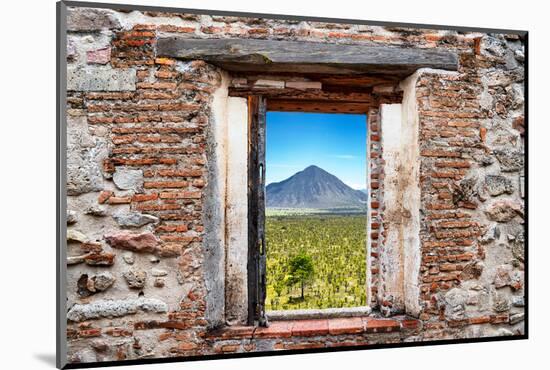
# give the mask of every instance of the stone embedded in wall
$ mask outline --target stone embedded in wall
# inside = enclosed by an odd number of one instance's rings
[[[84,263],[87,256],[88,255],[80,255],[78,256],[68,256],[66,262],[67,265],[74,265],[82,263]]]
[[[72,66],[67,67],[67,91],[74,91],[134,91],[136,88],[136,72],[134,68],[120,69],[115,69],[105,66],[80,66],[78,67]]]
[[[518,313],[510,315],[509,322],[510,324],[514,325],[524,320],[525,313],[524,315],[523,311],[522,313]]]
[[[119,232],[105,235],[105,239],[113,248],[129,250],[135,252],[143,252],[154,253],[159,245],[159,241],[154,234],[149,232],[139,233]]]
[[[86,243],[89,239],[86,235],[81,232],[77,230],[72,229],[68,229],[66,237],[68,243],[69,242]]]
[[[144,214],[137,212],[129,212],[127,213],[117,213],[112,216],[119,225],[120,226],[126,228],[138,228],[151,223],[159,223],[159,218],[152,215]]]
[[[524,168],[524,164],[523,159],[524,155],[521,151],[508,149],[504,149],[502,150],[495,150],[493,151],[496,157],[500,164],[501,170],[505,172],[512,172],[521,170]]]
[[[78,222],[78,217],[76,212],[72,210],[67,210],[66,219],[67,224],[69,225],[74,224]]]
[[[87,57],[87,62],[90,64],[104,64],[102,65],[109,63],[111,58],[111,50],[112,49],[109,47],[99,49],[87,51],[86,55]]]
[[[499,239],[500,237],[500,231],[499,227],[495,224],[488,229],[487,230],[480,240],[481,244],[487,244],[494,241]]]
[[[89,135],[86,117],[82,116],[77,117],[67,116],[67,195],[76,195],[101,190],[103,187],[103,177],[101,173],[101,162],[108,156],[105,140]]]
[[[133,289],[140,289],[144,287],[146,282],[147,276],[147,275],[146,271],[137,269],[132,269],[123,274],[123,276],[125,279],[129,287]]]
[[[501,201],[496,201],[489,206],[485,212],[489,219],[494,221],[501,222],[509,222],[517,216],[523,218],[523,209],[522,205],[514,201],[510,200],[499,200]]]
[[[157,269],[158,268],[153,268],[151,272],[151,275],[155,277],[162,277],[167,275],[169,273],[165,270]]]
[[[74,265],[82,263],[92,266],[111,266],[114,264],[115,254],[108,252],[103,252],[103,246],[99,243],[85,241],[87,242],[80,242],[81,244],[79,246],[82,254],[67,257],[67,265]]]
[[[160,277],[156,277],[154,281],[154,286],[158,288],[161,288],[165,286],[165,279]]]
[[[457,288],[453,288],[447,292],[444,296],[445,312],[445,318],[452,320],[460,320],[464,318],[465,312],[465,306],[468,299],[468,294],[465,290]]]
[[[495,162],[495,161],[494,157],[486,154],[480,153],[475,153],[477,154],[473,154],[472,156],[476,162],[478,162],[481,166],[485,167],[489,166]]]
[[[478,279],[481,275],[485,266],[484,265],[483,263],[478,261],[479,262],[474,262],[466,264],[460,274],[460,278],[461,280],[465,280]]]
[[[110,272],[105,272],[100,274],[89,276],[86,274],[81,275],[77,283],[78,289],[78,294],[83,297],[87,297],[92,295],[106,290],[114,284],[115,278]]]
[[[513,240],[511,241],[512,249],[512,253],[515,258],[521,262],[524,262],[525,258],[524,256],[525,254],[525,240],[524,231],[522,230],[515,235]]]
[[[115,232],[104,236],[106,240],[113,248],[128,250],[135,252],[150,253],[154,253],[162,257],[176,257],[180,255],[182,249],[182,245],[177,243],[167,243],[161,244],[154,234],[150,232],[137,233],[123,232]]]
[[[512,336],[515,334],[512,331],[505,328],[500,328],[496,331],[495,336]]]
[[[159,256],[164,257],[176,257],[180,255],[182,251],[182,245],[178,243],[164,243],[166,244],[159,245],[156,252]]]
[[[485,178],[485,187],[490,195],[497,196],[505,193],[512,194],[514,190],[513,186],[512,181],[503,176],[497,175],[487,175]]]
[[[167,304],[157,299],[140,297],[136,299],[114,300],[100,300],[87,304],[76,304],[70,308],[67,314],[68,320],[72,321],[79,322],[91,319],[119,317],[131,314],[134,314],[140,311],[159,313],[163,313],[167,312],[168,308]]]
[[[525,132],[524,121],[524,116],[519,116],[515,118],[514,118],[512,126],[514,129],[518,131],[521,136],[524,136]]]
[[[91,279],[94,282],[93,285],[94,288],[99,291],[103,291],[110,287],[110,286],[114,284],[115,280],[115,277],[111,274],[107,272],[104,273],[92,276]]]
[[[452,200],[454,204],[458,204],[461,202],[473,202],[475,197],[479,195],[477,183],[477,178],[472,177],[463,180],[457,185],[453,191],[452,196]]]
[[[179,270],[184,278],[186,279],[193,274],[196,269],[200,267],[200,262],[196,257],[194,251],[191,249],[186,249],[181,253],[181,257],[179,261],[180,270]]]
[[[93,216],[98,217],[106,217],[108,214],[107,210],[103,207],[95,205],[91,205],[84,210],[84,214]]]
[[[509,265],[500,265],[502,266],[498,266],[496,270],[495,275],[493,282],[496,288],[501,288],[506,286],[510,286],[512,283],[512,276],[513,266]]]
[[[519,84],[516,83],[506,88],[506,91],[509,96],[512,103],[511,106],[512,109],[519,109],[523,108],[524,104],[524,96],[523,85]],[[521,116],[521,125],[523,128],[523,116]],[[515,123],[515,118],[514,121]]]
[[[104,29],[109,29],[120,28],[121,24],[116,12],[112,10],[106,9],[82,8],[73,8],[69,7],[67,11],[67,31],[100,31]]]
[[[143,192],[143,171],[134,169],[128,169],[117,167],[113,175],[113,181],[117,187],[122,190],[132,190],[136,192]]]
[[[84,258],[84,262],[88,265],[93,266],[112,266],[114,263],[115,254],[107,252],[102,252],[104,253],[91,253]]]
[[[497,312],[501,312],[508,311],[510,308],[510,303],[506,295],[505,294],[497,293],[493,293],[492,298],[492,306],[493,310]]]
[[[133,265],[135,261],[135,257],[134,257],[133,253],[129,252],[127,252],[123,254],[122,257],[125,263],[130,264],[128,265]]]
[[[74,40],[70,39],[67,39],[67,48],[66,55],[67,61],[73,61],[77,56],[77,51],[76,46]]]
[[[523,296],[513,296],[512,299],[512,305],[515,307],[524,307],[525,305],[525,301]]]
[[[97,356],[95,352],[91,349],[86,348],[78,351],[69,356],[69,361],[72,363],[84,363],[97,362]]]
[[[107,202],[114,194],[112,191],[101,191],[98,197],[98,202],[99,204],[103,204]]]

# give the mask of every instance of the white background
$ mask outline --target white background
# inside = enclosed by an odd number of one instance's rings
[[[0,142],[0,324],[1,348],[0,367],[7,369],[34,369],[53,368],[55,355],[55,122],[55,0],[8,0],[2,2],[0,54]],[[530,298],[530,340],[519,341],[315,354],[140,366],[139,369],[240,369],[342,369],[354,366],[382,369],[404,368],[476,369],[503,369],[538,368],[548,361],[548,338],[550,334],[548,270],[550,244],[548,240],[548,209],[550,120],[548,116],[549,97],[550,23],[543,1],[444,1],[394,0],[390,1],[250,0],[195,0],[191,1],[127,0],[121,3],[328,17],[530,30],[529,130],[530,144],[529,152],[530,234],[529,246]]]

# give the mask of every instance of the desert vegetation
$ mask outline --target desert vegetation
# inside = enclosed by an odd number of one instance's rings
[[[288,310],[292,309],[352,307],[366,304],[365,282],[366,272],[366,214],[345,214],[325,213],[317,214],[296,210],[293,212],[268,212],[266,226],[268,247],[267,268],[267,292],[266,309],[271,310]]]

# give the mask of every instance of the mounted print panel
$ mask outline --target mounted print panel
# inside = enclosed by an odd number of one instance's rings
[[[187,10],[58,2],[59,43],[59,152],[61,160],[59,192],[59,308],[58,368],[266,354],[276,350],[285,353],[523,338],[527,337],[526,195],[523,191],[526,173],[525,67],[527,32],[443,27]]]

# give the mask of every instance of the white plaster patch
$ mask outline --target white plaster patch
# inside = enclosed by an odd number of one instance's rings
[[[113,69],[109,67],[77,67],[69,66],[67,69],[67,91],[134,91],[136,88],[136,72],[134,68],[122,69]]]
[[[248,169],[247,165],[248,159],[248,113],[247,102],[246,98],[229,97],[227,106],[228,122],[227,159],[227,189],[226,212],[226,247],[227,251],[226,264],[226,292],[231,294],[225,298],[228,305],[226,309],[227,320],[231,323],[245,323],[247,316],[247,303],[248,299],[247,280],[248,234],[248,196],[247,189]]]
[[[210,326],[215,327],[225,323],[225,239],[226,227],[225,212],[227,164],[227,107],[229,76],[224,72],[220,72],[222,80],[220,86],[213,94],[210,117],[211,121],[208,144],[209,161],[208,166],[208,184],[206,189],[207,195],[204,207],[204,215],[205,235],[204,239],[205,257],[204,263],[205,277],[205,283],[207,292],[206,301],[206,316]]]
[[[381,139],[383,151],[382,156],[385,162],[384,171],[385,176],[383,182],[384,196],[383,200],[384,218],[389,224],[384,243],[384,252],[380,256],[380,275],[383,282],[383,289],[380,289],[379,294],[382,299],[388,299],[390,295],[393,299],[393,308],[399,310],[403,309],[403,248],[401,224],[402,214],[402,203],[399,185],[402,166],[400,157],[401,147],[401,104],[384,104],[380,106]]]
[[[401,180],[407,185],[400,189],[402,193],[404,211],[409,215],[408,222],[403,222],[403,239],[404,277],[405,311],[417,317],[421,310],[419,299],[420,294],[419,279],[421,260],[420,227],[420,207],[421,203],[420,174],[419,122],[416,92],[416,83],[419,76],[415,73],[400,84],[403,91],[402,115],[401,144],[403,168],[407,170],[402,174],[408,177]]]

